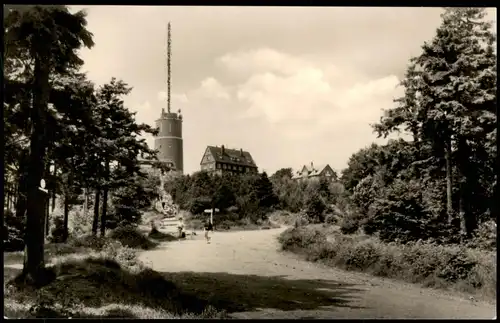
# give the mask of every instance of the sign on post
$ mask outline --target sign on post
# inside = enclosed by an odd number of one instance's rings
[[[212,225],[214,224],[213,219],[213,211],[218,212],[219,212],[219,209],[217,208],[213,209],[206,209],[205,208],[204,213],[209,213],[210,215],[210,221],[212,224]]]
[[[48,191],[46,188],[45,190],[46,184],[44,179],[41,179],[40,184],[40,185],[39,189],[45,193],[48,193]]]

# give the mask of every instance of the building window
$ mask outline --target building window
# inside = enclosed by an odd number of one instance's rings
[[[221,167],[221,165],[220,164],[216,164],[217,169],[220,169]]]
[[[239,167],[239,171],[241,172],[242,171],[242,167],[240,165]]]
[[[222,166],[223,169],[226,169],[226,165],[224,163]]]

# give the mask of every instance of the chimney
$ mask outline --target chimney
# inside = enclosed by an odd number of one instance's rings
[[[314,166],[312,160],[311,163],[311,170],[314,170]]]
[[[243,151],[241,147],[240,149],[240,153],[241,157],[245,156],[243,155]]]
[[[222,154],[226,153],[225,152],[225,148],[224,145],[221,146]]]

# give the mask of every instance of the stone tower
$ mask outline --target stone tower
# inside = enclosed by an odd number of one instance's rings
[[[159,160],[173,166],[174,170],[183,174],[183,150],[182,127],[182,117],[180,109],[177,113],[171,112],[171,97],[170,93],[171,85],[171,26],[169,21],[168,26],[167,51],[167,112],[162,108],[161,116],[156,122],[156,127],[158,128],[159,132],[155,139],[155,149],[159,151],[158,156]]]
[[[156,122],[156,126],[159,130],[158,134],[155,138],[155,149],[159,151],[158,157],[160,161],[170,164],[174,167],[175,171],[182,173],[183,171],[183,150],[182,127],[182,116],[179,110],[177,114],[163,111],[160,117]]]

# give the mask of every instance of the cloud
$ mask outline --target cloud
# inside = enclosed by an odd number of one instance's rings
[[[208,77],[201,82],[201,85],[196,94],[200,95],[206,98],[212,99],[216,99],[229,100],[230,98],[230,94],[227,88],[223,86],[213,77]]]
[[[232,72],[244,75],[251,75],[257,73],[267,72],[282,73],[286,75],[291,75],[308,66],[304,65],[309,63],[295,57],[281,53],[275,50],[268,48],[262,48],[248,51],[240,51],[228,53],[217,59],[216,63],[223,66]]]
[[[370,79],[358,71],[341,64],[321,64],[266,48],[258,50],[226,54],[217,60],[230,72],[248,74],[247,79],[236,87],[236,100],[245,107],[242,117],[263,118],[281,130],[283,134],[293,138],[302,137],[313,137],[332,130],[352,132],[361,127],[369,127],[368,123],[378,122],[382,109],[393,106],[393,98],[401,94],[401,90],[398,86],[399,80],[395,75],[389,75],[376,79]]]

